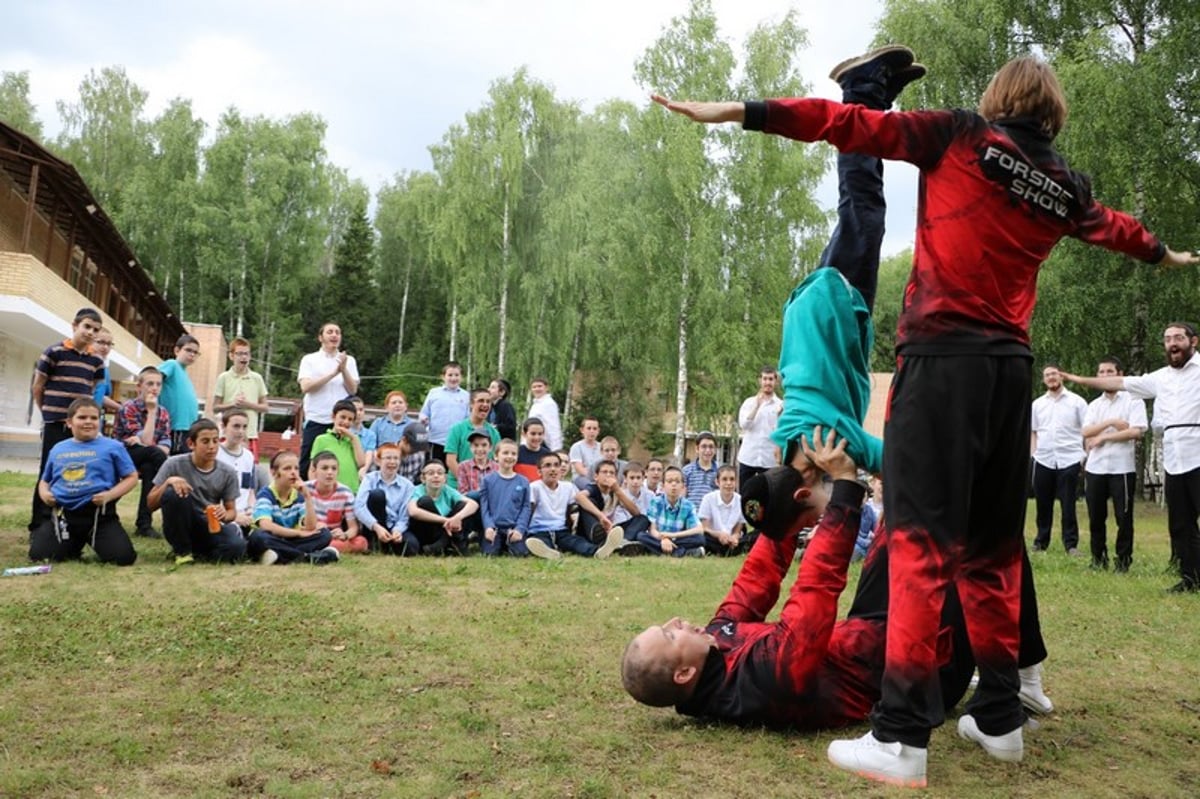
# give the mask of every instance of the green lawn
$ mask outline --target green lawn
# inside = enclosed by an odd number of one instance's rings
[[[86,563],[56,565],[51,575],[0,579],[0,797],[652,797],[868,797],[912,793],[877,787],[833,769],[823,754],[834,734],[792,735],[708,725],[634,704],[620,689],[617,660],[629,636],[676,613],[702,623],[723,595],[739,563],[718,559],[585,561],[433,560],[351,557],[330,568],[172,567],[164,543],[138,541],[139,563],[126,570]],[[1200,793],[1200,596],[1167,595],[1165,515],[1154,505],[1138,508],[1137,560],[1130,575],[1096,573],[1057,550],[1033,556],[1047,641],[1046,688],[1057,709],[1026,741],[1026,759],[1019,766],[999,763],[955,735],[953,721],[936,731],[930,748],[929,797],[1193,797]],[[0,566],[25,564],[25,522],[32,477],[0,474]]]

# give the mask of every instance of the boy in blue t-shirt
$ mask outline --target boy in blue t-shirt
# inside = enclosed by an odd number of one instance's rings
[[[186,371],[195,361],[199,354],[199,340],[190,334],[184,334],[177,341],[174,348],[175,357],[160,364],[158,368],[164,379],[158,403],[169,412],[171,420],[172,440],[171,455],[187,454],[191,451],[187,443],[191,425],[200,418],[198,399],[192,382]]]
[[[506,551],[513,556],[524,557],[530,554],[523,537],[528,530],[531,512],[529,483],[527,479],[514,471],[518,455],[518,445],[510,439],[503,439],[496,446],[495,453],[499,470],[485,475],[480,489],[479,500],[483,536],[480,541],[481,554],[492,556],[499,555]]]
[[[138,474],[123,444],[113,439],[100,436],[100,412],[98,404],[91,397],[75,399],[68,407],[66,424],[73,437],[60,442],[49,451],[38,485],[39,498],[52,510],[52,518],[44,520],[31,531],[29,556],[32,561],[79,559],[85,544],[90,542],[100,561],[123,566],[136,562],[136,552],[116,513],[116,501],[137,486]]]

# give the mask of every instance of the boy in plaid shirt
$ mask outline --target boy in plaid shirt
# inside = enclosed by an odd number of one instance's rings
[[[678,467],[670,466],[665,469],[663,477],[664,494],[652,498],[648,514],[651,529],[638,535],[636,540],[652,553],[671,555],[677,557],[689,556],[700,557],[705,556],[703,528],[697,515],[695,507],[685,495],[685,483],[683,473]]]

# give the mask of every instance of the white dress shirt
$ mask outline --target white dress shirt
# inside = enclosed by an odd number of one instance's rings
[[[1082,462],[1084,454],[1082,428],[1087,405],[1081,396],[1064,388],[1056,394],[1046,393],[1032,403],[1031,429],[1037,434],[1036,448],[1034,458],[1036,462],[1049,469],[1063,469]]]
[[[747,466],[758,468],[769,468],[778,465],[776,447],[771,437],[778,424],[778,419],[783,407],[783,401],[774,395],[755,410],[758,399],[757,394],[743,401],[738,416],[738,423],[743,434],[742,443],[738,453],[738,462]]]
[[[1181,369],[1167,366],[1146,375],[1124,378],[1125,389],[1135,397],[1154,398],[1153,427],[1163,429],[1164,470],[1170,475],[1181,475],[1200,467],[1200,353],[1195,353]]]
[[[1140,428],[1144,431],[1148,425],[1144,401],[1133,397],[1126,391],[1117,391],[1110,397],[1106,392],[1089,404],[1084,419],[1084,428],[1111,419],[1122,419],[1132,428]],[[1106,441],[1088,452],[1085,470],[1088,474],[1105,475],[1129,474],[1136,471],[1136,438],[1122,441]]]

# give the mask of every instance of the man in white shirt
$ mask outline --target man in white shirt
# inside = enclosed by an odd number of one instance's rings
[[[332,428],[332,410],[336,402],[356,393],[359,385],[359,375],[355,358],[339,349],[342,342],[342,334],[339,324],[327,321],[321,326],[318,338],[320,349],[303,357],[299,365],[298,381],[303,394],[304,422],[299,465],[302,478],[307,479],[308,467],[313,443],[318,436]]]
[[[1117,531],[1115,543],[1116,558],[1115,572],[1127,572],[1132,562],[1133,536],[1133,508],[1136,465],[1136,445],[1146,431],[1147,421],[1144,401],[1130,396],[1127,391],[1105,391],[1088,405],[1082,432],[1088,457],[1085,466],[1085,498],[1089,516],[1090,544],[1093,569],[1107,569],[1109,564],[1106,526],[1108,501],[1112,501]],[[1121,376],[1123,371],[1118,358],[1110,356],[1100,361],[1097,370],[1097,377]]]
[[[783,407],[783,401],[774,393],[778,382],[778,375],[775,367],[765,366],[760,370],[758,393],[748,398],[742,403],[738,416],[738,424],[742,432],[742,442],[738,454],[738,484],[742,485],[753,476],[779,464],[780,456],[779,449],[771,439]]]
[[[1171,322],[1164,331],[1164,347],[1168,365],[1147,375],[1128,377],[1119,376],[1087,378],[1067,374],[1065,378],[1081,385],[1104,390],[1126,390],[1134,397],[1155,399],[1153,421],[1155,427],[1163,430],[1164,489],[1167,505],[1173,559],[1178,559],[1182,580],[1169,590],[1175,592],[1200,592],[1200,525],[1196,522],[1200,516],[1200,357],[1195,349],[1200,342],[1192,325],[1182,322]]]
[[[549,391],[547,379],[543,377],[536,377],[531,381],[530,392],[534,398],[529,410],[528,418],[537,418],[542,421],[545,433],[545,443],[552,450],[557,452],[563,448],[563,441],[559,407]]]
[[[1037,533],[1033,545],[1034,551],[1045,551],[1050,543],[1055,499],[1061,503],[1062,534],[1065,550],[1072,556],[1078,556],[1078,526],[1076,508],[1079,476],[1084,455],[1082,428],[1087,405],[1079,395],[1064,388],[1060,371],[1056,363],[1043,366],[1042,379],[1047,392],[1032,403],[1031,432],[1031,451],[1034,461],[1033,485],[1035,497]]]

